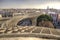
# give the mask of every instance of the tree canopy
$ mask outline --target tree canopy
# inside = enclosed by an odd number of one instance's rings
[[[40,15],[37,19],[37,22],[44,21],[51,21],[52,23],[53,20],[51,16],[46,14],[44,14]]]
[[[53,20],[51,16],[46,14],[44,14],[40,15],[37,19],[37,27],[39,23],[40,22],[48,21],[52,22]]]

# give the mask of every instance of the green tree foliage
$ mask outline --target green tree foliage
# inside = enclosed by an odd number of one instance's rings
[[[41,22],[43,23],[44,21],[48,21],[52,22],[53,20],[51,16],[46,14],[44,14],[40,15],[37,19],[37,27],[40,21]]]
[[[53,20],[51,16],[46,14],[44,14],[40,15],[37,19],[37,22],[44,21],[51,21],[52,23]]]

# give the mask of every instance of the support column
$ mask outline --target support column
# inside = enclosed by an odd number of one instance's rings
[[[32,25],[35,26],[36,26],[37,22],[37,18],[33,18],[32,21]]]

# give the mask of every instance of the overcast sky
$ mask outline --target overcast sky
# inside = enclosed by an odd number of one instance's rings
[[[48,5],[49,7],[52,8],[60,9],[60,0],[0,0],[0,8],[44,8],[42,9],[47,8]]]

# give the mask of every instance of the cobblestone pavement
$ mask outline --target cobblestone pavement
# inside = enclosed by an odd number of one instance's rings
[[[17,26],[19,27],[15,27],[11,28],[13,27],[9,28],[0,28],[0,38],[9,37],[37,37],[42,38],[46,38],[51,39],[49,38],[54,39],[60,39],[60,29],[47,28],[43,27],[38,27],[32,26],[28,26],[22,27],[24,26]]]

